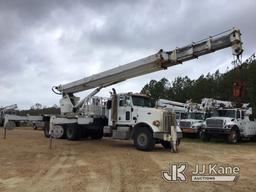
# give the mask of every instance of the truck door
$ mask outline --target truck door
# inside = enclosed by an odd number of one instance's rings
[[[121,124],[131,124],[132,122],[132,118],[131,120],[132,115],[132,111],[131,100],[130,96],[124,95],[119,95],[118,112],[118,122],[116,123]]]
[[[241,132],[241,130],[246,131],[245,129],[246,125],[246,123],[243,112],[241,110],[237,110],[236,114],[237,120],[238,125],[240,130]]]

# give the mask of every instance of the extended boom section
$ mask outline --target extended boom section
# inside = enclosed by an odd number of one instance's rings
[[[87,77],[77,81],[55,87],[58,90],[63,93],[74,93],[83,91],[98,87],[104,87],[118,83],[126,80],[132,78],[136,77],[153,72],[166,69],[170,67],[181,63],[215,51],[229,47],[232,47],[233,55],[239,56],[243,51],[242,47],[241,36],[240,30],[236,29],[231,30],[213,37],[210,37],[204,40],[190,44],[181,48],[177,48],[171,51],[165,51],[161,50],[157,53],[152,55],[124,65]]]

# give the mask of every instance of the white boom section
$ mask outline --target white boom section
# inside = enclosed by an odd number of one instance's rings
[[[17,109],[17,104],[14,104],[12,105],[7,106],[0,108],[1,113],[3,111],[4,112],[5,111]]]
[[[62,93],[74,93],[83,91],[98,87],[104,87],[118,83],[125,80],[160,70],[167,69],[168,67],[176,65],[181,63],[215,51],[229,47],[232,47],[233,51],[233,55],[239,56],[242,52],[242,43],[240,38],[241,34],[238,29],[233,29],[231,30],[213,37],[208,38],[204,40],[197,42],[191,44],[183,47],[174,49],[175,50],[164,52],[166,51],[161,50],[157,53],[139,60],[108,70],[104,72],[87,77],[77,81],[55,87],[59,91]]]
[[[43,122],[43,116],[29,116],[31,115],[24,116],[14,115],[6,114],[4,118],[4,128],[11,129],[16,127],[15,121],[16,122],[29,122],[33,123],[38,122]]]
[[[230,101],[225,101],[219,100],[212,98],[203,98],[201,104],[201,108],[205,109],[206,110],[222,108],[235,108],[235,103]],[[250,104],[248,103],[243,103],[242,108],[244,109],[248,109],[250,108]]]
[[[170,106],[174,106],[178,107],[187,108],[187,104],[175,101],[168,100],[164,99],[161,99],[157,100],[156,104],[158,105],[156,106],[165,107]]]

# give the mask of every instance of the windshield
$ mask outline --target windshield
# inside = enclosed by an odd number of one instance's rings
[[[200,120],[204,120],[204,114],[202,113],[189,113],[188,115],[188,119],[193,119]]]
[[[213,117],[228,117],[235,118],[235,110],[218,110],[213,112]]]
[[[149,107],[151,108],[154,107],[154,103],[150,98],[139,96],[132,96],[132,101],[134,106]]]
[[[185,113],[176,112],[176,119],[187,119],[187,114]]]

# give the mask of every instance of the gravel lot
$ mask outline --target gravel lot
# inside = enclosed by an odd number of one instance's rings
[[[151,152],[136,151],[131,141],[121,141],[105,139],[95,141],[91,140],[70,141],[64,140],[53,140],[53,149],[49,151],[49,143],[48,139],[44,137],[41,130],[36,131],[31,128],[18,128],[7,133],[7,139],[3,141],[3,132],[0,128],[0,191],[23,192],[45,192],[53,191],[57,192],[84,191],[189,191],[252,191],[256,191],[256,142],[246,142],[236,145],[231,145],[221,141],[207,143],[203,143],[199,140],[195,139],[184,139],[180,147],[180,153],[174,154],[158,145],[155,150]],[[188,162],[190,168],[194,167],[196,163],[214,163],[238,166],[240,167],[240,179],[236,182],[193,182],[189,181],[184,183],[172,182],[166,182],[161,177],[161,171],[168,169],[169,162]]]

